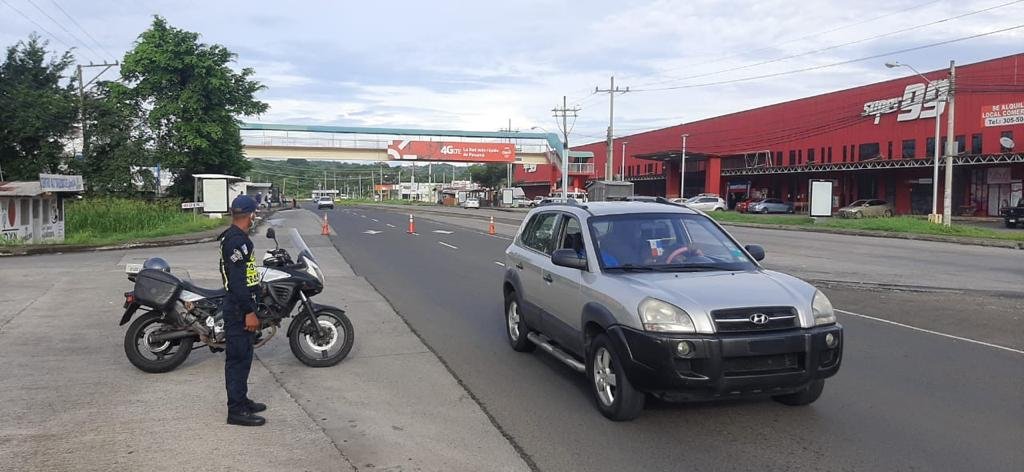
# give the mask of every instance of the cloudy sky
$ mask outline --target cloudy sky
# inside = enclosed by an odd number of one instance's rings
[[[608,121],[608,94],[593,94],[594,86],[608,87],[609,76],[635,91],[616,97],[616,136],[907,75],[908,71],[885,69],[886,60],[900,60],[924,71],[946,67],[950,58],[964,64],[1024,51],[1024,28],[935,47],[765,79],[735,80],[821,66],[1024,25],[1024,0],[749,1],[677,0],[634,1],[580,0],[375,1],[81,0],[0,0],[0,44],[10,45],[37,30],[56,49],[75,47],[75,56],[84,63],[119,59],[158,13],[174,26],[202,33],[203,41],[222,44],[238,54],[238,65],[256,68],[257,78],[268,87],[260,96],[272,106],[261,122],[496,130],[508,125],[525,131],[534,126],[557,130],[550,111],[566,95],[583,109],[570,139],[577,143],[602,140]]]

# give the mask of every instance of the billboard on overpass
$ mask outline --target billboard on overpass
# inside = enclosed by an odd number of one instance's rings
[[[480,143],[466,142],[394,140],[388,147],[388,155],[391,160],[411,160],[461,162],[497,163],[511,163],[515,161],[515,145],[510,143]]]

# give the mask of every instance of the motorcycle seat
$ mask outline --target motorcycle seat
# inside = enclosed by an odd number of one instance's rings
[[[197,286],[187,281],[182,282],[183,289],[197,294],[205,298],[220,298],[226,296],[227,290],[221,288],[213,289],[209,289]]]

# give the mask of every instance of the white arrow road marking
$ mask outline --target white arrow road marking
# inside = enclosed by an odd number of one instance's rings
[[[368,230],[363,232],[365,234],[375,235],[381,233],[381,231],[372,230]]]
[[[501,267],[505,267],[505,264],[501,262],[497,261],[494,261],[495,264],[501,266]]]
[[[371,220],[375,222],[379,222],[380,221],[376,219],[372,219],[371,217]]]
[[[443,245],[452,249],[458,249],[458,247],[451,245],[441,241],[439,241],[439,244]]]
[[[396,226],[392,224],[386,224],[388,227],[395,228]]]
[[[441,230],[435,230],[432,232],[436,233],[443,234],[453,234],[453,231]]]

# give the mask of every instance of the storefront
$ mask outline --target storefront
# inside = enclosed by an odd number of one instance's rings
[[[0,239],[35,244],[46,242],[63,242],[65,235],[65,200],[68,196],[84,191],[82,175],[62,175],[40,174],[40,182],[22,181],[0,182]]]

